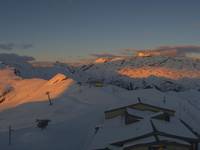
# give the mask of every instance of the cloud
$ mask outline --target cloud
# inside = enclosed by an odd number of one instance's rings
[[[108,58],[112,57],[116,57],[118,56],[113,54],[107,53],[96,53],[98,54],[94,53],[92,54],[91,55],[91,56],[99,58],[102,57],[110,57]]]
[[[0,43],[0,49],[2,50],[6,50],[7,51],[12,50],[15,45],[12,43]]]
[[[133,55],[137,50],[138,52],[138,49],[132,48],[125,48],[123,49],[119,49],[121,54],[124,55]]]
[[[189,46],[163,46],[153,49],[153,51],[159,52],[164,54],[165,53],[170,52],[168,53],[172,52],[177,56],[185,56],[190,53],[200,53],[200,46],[193,46],[187,45]]]
[[[15,49],[23,49],[23,50],[32,48],[33,46],[33,44],[23,44],[9,43],[0,43],[0,50],[7,51],[11,51]]]
[[[26,49],[33,48],[33,44],[25,44],[21,45],[22,49]]]
[[[141,52],[146,54],[146,56],[152,55],[173,56],[187,56],[189,54],[200,54],[200,46],[187,45],[185,46],[162,46],[151,49],[146,49],[142,50],[142,49],[129,48],[121,49],[125,52],[123,53],[127,53],[132,54]]]
[[[24,62],[33,61],[36,59],[34,57],[28,56],[21,56],[17,54],[13,53],[8,53],[10,54],[6,53],[1,53],[0,56],[0,61],[5,62],[10,61],[8,62],[12,61],[19,62]]]
[[[127,53],[139,50],[135,48],[126,48],[122,49],[119,49],[125,52],[129,52]]]

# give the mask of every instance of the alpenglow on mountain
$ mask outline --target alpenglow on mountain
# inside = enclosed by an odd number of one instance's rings
[[[62,73],[74,79],[79,82],[84,83],[93,82],[97,81],[105,84],[109,84],[121,87],[130,90],[147,89],[154,88],[163,92],[170,91],[174,91],[178,92],[193,89],[200,90],[200,60],[192,58],[187,57],[165,56],[151,56],[145,57],[135,56],[129,57],[125,56],[111,57],[107,57],[97,58],[96,60],[89,63],[82,63],[78,65],[69,64],[57,62],[55,63],[51,63],[22,61],[17,61],[6,59],[1,55],[0,59],[2,68],[9,66],[14,68],[17,75],[22,77],[27,78],[37,77],[45,79],[49,79],[58,73]]]

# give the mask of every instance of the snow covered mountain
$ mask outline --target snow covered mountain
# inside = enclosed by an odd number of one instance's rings
[[[24,78],[36,78],[49,79],[56,75],[58,73],[66,74],[66,73],[71,71],[71,69],[69,65],[64,63],[56,62],[36,62],[34,58],[33,57],[21,56],[14,54],[0,54],[0,68],[12,67],[14,70],[16,75],[20,76]]]
[[[14,61],[10,62],[7,58],[6,63],[1,58],[0,81],[0,147],[5,150],[37,150],[53,150],[58,149],[62,150],[66,149],[73,150],[88,150],[95,136],[95,126],[104,124],[104,111],[113,108],[119,107],[138,102],[138,97],[140,97],[142,102],[157,106],[176,110],[176,117],[183,120],[192,126],[194,131],[200,133],[199,126],[200,121],[199,112],[200,112],[199,71],[200,61],[187,58],[177,57],[120,57],[104,59],[88,64],[76,66],[70,66],[66,64],[57,63],[58,67],[49,64],[33,63],[26,61],[22,63]],[[48,127],[44,130],[37,128],[36,119],[46,119],[50,120]],[[11,145],[8,145],[8,126],[15,130],[12,132]],[[17,67],[21,69],[20,75],[16,71]],[[37,71],[29,71],[34,66]],[[49,106],[49,97],[53,104]],[[42,70],[43,66],[43,71],[37,70],[38,66]],[[23,67],[26,62],[28,67]],[[61,74],[60,69],[66,74]],[[50,67],[51,69],[44,69]],[[45,72],[46,76],[43,76]]]
[[[82,80],[83,82],[87,82],[93,80],[97,80],[106,83],[118,86],[130,90],[144,89],[151,88],[155,88],[163,92],[168,91],[184,91],[190,89],[200,89],[200,59],[195,59],[183,57],[177,57],[155,56],[150,57],[121,57],[107,58],[109,59],[103,58],[99,58],[93,63],[87,64],[75,69],[75,76],[77,80]]]
[[[79,82],[84,83],[92,82],[96,81],[121,87],[130,90],[146,89],[153,88],[159,90],[163,92],[170,91],[174,91],[178,92],[187,90],[191,89],[195,89],[200,90],[200,60],[191,58],[184,57],[166,56],[152,56],[144,57],[136,56],[126,57],[128,56],[108,57],[98,58],[94,61],[90,63],[76,65],[57,62],[56,63],[50,62],[40,62],[32,61],[35,59],[29,57],[14,55],[16,54],[1,54],[0,57],[1,64],[1,68],[8,66],[15,68],[15,74],[24,78],[36,78],[49,79],[58,73],[64,74],[70,77]]]

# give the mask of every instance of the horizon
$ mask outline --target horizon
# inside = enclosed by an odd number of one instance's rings
[[[0,15],[1,19],[0,38],[0,53],[15,53],[21,55],[33,56],[37,61],[71,61],[90,58],[93,54],[114,54],[119,55],[127,52],[127,49],[137,50],[152,49],[163,46],[186,46],[191,45],[196,46],[200,46],[200,32],[198,29],[200,25],[199,16],[200,11],[198,7],[200,2],[196,1],[182,1],[178,0],[170,1],[164,1],[154,0],[150,2],[146,0],[127,1],[117,0],[88,0],[84,1],[78,0],[61,0],[57,1],[51,0],[46,0],[42,1],[36,0],[21,0],[17,1],[7,0],[0,1]]]

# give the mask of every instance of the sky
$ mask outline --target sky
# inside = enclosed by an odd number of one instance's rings
[[[111,53],[121,53],[125,49],[140,49],[153,48],[163,46],[180,46],[187,45],[200,46],[200,0],[0,0],[0,53],[16,53],[22,55],[34,56],[38,60],[53,60],[63,61],[86,58],[92,54]]]

